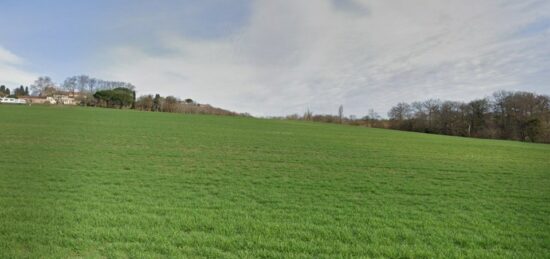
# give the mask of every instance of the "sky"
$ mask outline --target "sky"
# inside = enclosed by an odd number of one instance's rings
[[[21,85],[30,85],[39,76],[48,75],[60,84],[68,76],[83,74],[102,79],[125,81],[134,84],[140,94],[172,95],[240,112],[247,112],[257,116],[277,116],[303,112],[308,109],[316,113],[336,114],[339,106],[343,104],[345,115],[364,116],[372,109],[384,116],[391,107],[399,102],[409,102],[437,98],[447,100],[466,101],[487,96],[498,90],[530,91],[550,95],[550,0],[260,0],[88,0],[0,0],[0,83],[12,88]]]

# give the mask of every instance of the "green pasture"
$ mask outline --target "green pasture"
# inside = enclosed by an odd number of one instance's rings
[[[144,257],[279,258],[397,257],[402,258],[550,258],[550,145],[444,136],[318,123],[233,117],[189,115],[78,107],[0,105],[0,258],[140,258]]]

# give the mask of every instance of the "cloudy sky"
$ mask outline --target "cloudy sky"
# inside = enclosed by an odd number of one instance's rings
[[[316,113],[336,113],[338,105],[343,104],[346,114],[365,115],[371,108],[384,115],[394,103],[432,98],[463,100],[486,96],[497,90],[526,90],[550,95],[550,1],[546,0],[299,0],[102,0],[84,1],[62,0],[0,0],[0,83],[11,87],[31,84],[39,75],[48,75],[60,83],[68,76],[84,74],[104,79],[127,81],[136,85],[140,94],[157,93],[195,99],[200,102],[257,115],[279,115],[302,112],[309,108]]]

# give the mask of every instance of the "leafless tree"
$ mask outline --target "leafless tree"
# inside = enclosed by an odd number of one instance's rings
[[[89,93],[93,93],[97,91],[97,88],[98,80],[94,78],[89,78],[87,85],[87,89]]]
[[[393,120],[395,120],[399,122],[401,122],[412,117],[412,109],[410,105],[406,103],[402,102],[395,105],[397,106],[392,107],[388,114],[388,117]]]
[[[56,88],[54,83],[53,82],[50,77],[46,76],[42,76],[37,79],[31,86],[31,90],[33,94],[33,95],[37,95],[44,96],[50,94],[51,94],[52,90]]]
[[[414,102],[411,106],[413,111],[411,117],[407,119],[403,115],[403,111],[407,105],[401,103],[391,109],[388,115],[394,128],[405,130],[463,136],[470,136],[488,138],[499,138],[525,141],[550,142],[550,100],[548,96],[525,92],[511,92],[502,91],[494,93],[491,99],[478,99],[467,103],[447,101],[431,100],[424,102]]]
[[[86,75],[80,75],[75,77],[76,79],[76,86],[80,93],[88,92],[89,89],[88,86],[90,79],[90,77]]]
[[[423,103],[425,109],[427,113],[427,120],[428,124],[427,126],[429,131],[434,131],[434,122],[436,119],[441,102],[439,100],[433,99],[429,99]]]
[[[66,78],[62,85],[62,88],[68,92],[74,94],[75,91],[77,86],[77,81],[76,77],[68,77],[70,78]]]

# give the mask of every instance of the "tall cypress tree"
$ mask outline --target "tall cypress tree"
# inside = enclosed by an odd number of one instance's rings
[[[132,91],[133,100],[132,102],[131,109],[135,109],[136,97],[136,92],[134,91]]]

